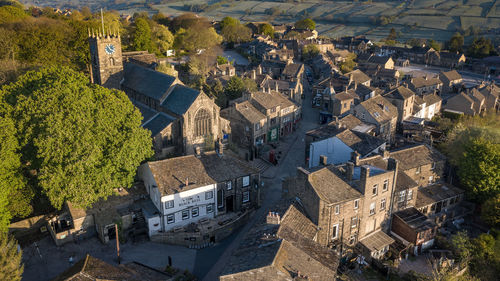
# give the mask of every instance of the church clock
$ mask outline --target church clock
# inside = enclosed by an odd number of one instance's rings
[[[107,44],[105,47],[105,52],[109,55],[114,54],[115,52],[115,46],[112,44]]]

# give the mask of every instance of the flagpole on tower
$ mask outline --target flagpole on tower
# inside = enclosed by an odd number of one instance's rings
[[[103,16],[103,12],[102,7],[100,11],[101,11],[101,22],[102,24],[103,36],[105,32],[104,29],[104,23]]]

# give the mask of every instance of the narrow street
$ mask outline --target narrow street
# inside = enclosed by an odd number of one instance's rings
[[[272,209],[280,199],[281,195],[281,178],[296,174],[296,167],[304,165],[305,144],[304,139],[305,132],[318,126],[318,110],[311,108],[311,88],[307,80],[304,85],[305,98],[302,107],[302,119],[296,131],[288,138],[295,138],[295,142],[291,145],[289,150],[278,166],[269,168],[270,169],[276,169],[272,178],[264,180],[266,187],[266,192],[261,196],[262,206],[245,226],[237,233],[236,237],[230,237],[230,242],[222,253],[220,249],[209,248],[201,251],[213,251],[212,259],[219,259],[211,268],[209,272],[204,276],[202,280],[207,281],[219,280],[218,279],[232,254],[237,248],[248,232],[255,224],[257,220],[263,216]],[[195,269],[203,265],[199,263],[207,262],[207,253],[203,252],[204,259],[196,259]],[[197,255],[201,254],[198,251]]]

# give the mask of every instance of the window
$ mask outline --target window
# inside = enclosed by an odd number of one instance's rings
[[[380,208],[381,210],[385,210],[386,206],[386,199],[384,198],[385,199],[381,199]]]
[[[356,199],[354,202],[354,209],[358,209],[359,207],[359,199]]]
[[[208,204],[207,206],[206,204],[206,213],[212,213],[213,211],[213,205],[212,204]]]
[[[375,213],[375,209],[376,205],[375,207],[375,202],[374,202],[370,204],[370,215],[374,215]]]
[[[372,194],[373,196],[377,195],[378,191],[378,184],[375,184],[372,189]]]
[[[434,176],[433,178],[433,176],[429,176],[429,182],[428,180],[429,184],[433,183]]]
[[[205,200],[208,200],[213,198],[213,191],[206,191],[205,194]]]
[[[171,215],[167,215],[167,224],[170,224],[175,223],[175,215],[173,214],[169,214]]]
[[[340,212],[340,205],[336,205],[335,208],[335,213],[337,216]]]
[[[448,204],[448,200],[444,200],[443,203],[443,208],[447,207]]]
[[[200,208],[196,207],[192,209],[191,212],[191,216],[193,217],[197,217],[199,214],[199,209]]]
[[[436,164],[434,161],[431,166],[431,170],[434,170],[436,168]]]
[[[398,202],[404,202],[405,200],[406,191],[404,190],[402,191],[400,191],[399,194]]]
[[[243,197],[242,202],[245,203],[250,201],[249,193],[250,193],[249,191],[245,191],[244,193],[243,191]]]
[[[226,184],[227,190],[231,190],[232,188],[232,183],[233,182],[230,181],[226,182]]]
[[[244,178],[243,176],[243,187],[249,186],[249,181],[250,177],[249,176],[245,176]]]
[[[336,225],[333,225],[332,233],[332,237],[333,239],[337,239],[338,235],[338,224],[334,224]]]
[[[431,207],[431,212],[435,211],[436,208],[436,204],[433,204]]]
[[[260,127],[260,123],[258,123],[255,125],[255,129],[256,131],[260,130],[261,126]]]
[[[384,180],[383,187],[383,191],[387,191],[388,189],[388,180],[386,180],[388,179]]]
[[[220,209],[224,207],[224,191],[223,189],[219,189],[217,192],[217,207]]]
[[[408,190],[407,200],[411,200],[412,198],[413,190]]]
[[[186,220],[189,219],[190,215],[189,214],[189,210],[183,210],[182,213],[182,220]]]
[[[208,111],[204,109],[201,109],[196,113],[195,118],[195,136],[203,136],[210,135],[211,133],[211,126],[212,128],[211,121],[211,117]]]
[[[165,209],[169,209],[174,207],[174,200],[168,200],[170,201],[166,201],[165,204]]]
[[[353,217],[351,220],[351,228],[356,228],[357,226],[357,217]]]
[[[420,174],[421,170],[421,166],[419,166],[418,168],[417,166],[416,173],[416,174]]]

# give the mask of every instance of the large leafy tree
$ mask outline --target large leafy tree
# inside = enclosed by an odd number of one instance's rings
[[[153,52],[153,47],[151,29],[147,20],[141,17],[140,17],[135,20],[135,29],[133,35],[133,47],[135,50],[148,51]]]
[[[194,26],[186,30],[182,29],[182,28],[176,33],[174,41],[174,47],[177,49],[182,49],[188,52],[193,53],[204,50],[207,50],[218,45],[222,42],[222,37],[218,35],[214,28],[205,28],[201,26]]]
[[[259,26],[259,32],[260,34],[270,36],[272,38],[274,38],[274,29],[272,25],[268,23],[265,23]]]
[[[297,21],[294,25],[296,29],[305,29],[314,30],[316,26],[316,24],[312,19],[308,18]]]
[[[468,50],[468,55],[477,58],[481,58],[489,56],[496,54],[494,45],[492,43],[490,39],[487,39],[483,37],[479,37],[481,38],[475,38],[473,42],[469,47]]]
[[[484,204],[482,206],[481,212],[481,216],[482,220],[491,226],[496,226],[500,225],[500,194],[497,194],[497,195],[486,200]]]
[[[51,67],[25,73],[17,82],[3,87],[0,91],[0,108],[6,108],[9,117],[14,121],[17,132],[21,162],[28,184],[46,196],[54,207],[60,208],[65,201],[70,201],[82,207],[87,207],[100,199],[112,195],[115,188],[129,186],[132,182],[138,165],[144,160],[152,155],[150,133],[141,127],[141,115],[123,92],[104,88],[98,85],[90,84],[87,77],[66,67]]]
[[[18,245],[16,241],[5,232],[0,232],[0,280],[4,280],[17,281],[21,280],[24,267],[21,262],[22,262],[22,251],[18,250]]]
[[[464,152],[458,166],[458,174],[462,185],[466,187],[471,198],[479,202],[483,202],[487,199],[500,193],[500,144],[491,142],[482,138],[474,139],[465,145]]]
[[[450,39],[448,43],[448,49],[452,52],[462,52],[462,48],[464,44],[464,37],[459,33],[455,33]]]

